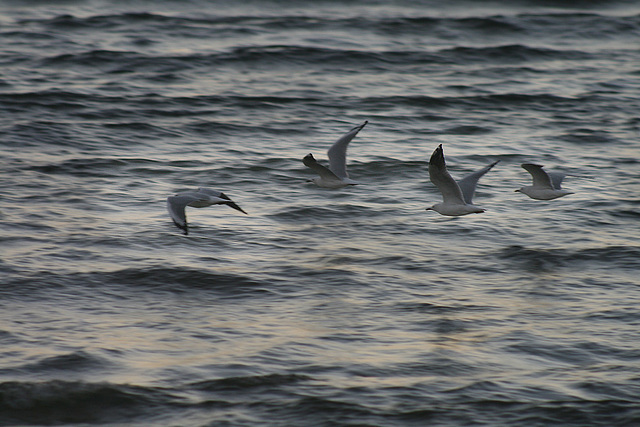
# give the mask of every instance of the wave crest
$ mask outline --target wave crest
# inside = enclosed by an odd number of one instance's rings
[[[176,403],[176,398],[156,388],[100,383],[74,382],[56,380],[43,382],[8,382],[0,383],[0,424],[46,424],[89,423],[93,424],[104,423],[123,422],[155,413],[159,407]]]

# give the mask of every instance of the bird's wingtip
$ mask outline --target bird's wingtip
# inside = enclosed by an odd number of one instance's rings
[[[491,163],[492,164],[487,165],[487,170],[490,170],[497,165],[500,161],[501,160],[497,160]]]
[[[248,215],[241,207],[234,202],[230,200],[226,203],[229,207],[230,207],[247,215]]]
[[[186,223],[183,225],[174,220],[173,221],[174,225],[181,230],[182,230],[184,235],[188,235],[188,226]]]
[[[442,146],[442,144],[438,144],[440,145],[435,149],[430,158],[429,163],[431,165],[440,164],[444,164],[445,160],[444,159],[444,152]]]

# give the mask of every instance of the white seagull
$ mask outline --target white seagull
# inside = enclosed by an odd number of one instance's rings
[[[206,188],[198,188],[198,190],[183,192],[167,198],[167,205],[168,211],[175,225],[183,231],[186,236],[188,233],[188,227],[185,210],[187,206],[202,208],[217,204],[225,204],[245,214],[247,213],[222,192]]]
[[[499,160],[492,163],[466,176],[457,182],[451,177],[446,167],[442,145],[441,143],[431,156],[429,164],[429,173],[431,182],[436,185],[442,194],[443,202],[434,205],[426,210],[433,210],[443,215],[452,216],[459,216],[474,213],[481,213],[486,211],[478,206],[473,205],[472,201],[478,180],[499,162]]]
[[[312,182],[321,187],[334,189],[344,187],[350,185],[356,185],[360,183],[350,179],[347,172],[346,159],[347,148],[349,143],[368,122],[367,120],[363,124],[355,127],[341,137],[332,145],[328,151],[329,163],[329,169],[317,162],[311,153],[307,155],[303,158],[303,163],[308,167],[314,170],[319,176],[319,178],[313,178],[307,182]]]
[[[562,181],[566,175],[558,172],[546,172],[541,165],[527,163],[520,165],[530,173],[533,179],[533,186],[526,186],[514,191],[523,193],[533,199],[542,200],[552,200],[573,193],[562,189],[561,186]]]

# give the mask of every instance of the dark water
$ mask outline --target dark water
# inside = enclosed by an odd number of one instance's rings
[[[636,2],[557,1],[535,2],[301,2],[279,1],[223,2],[198,0],[181,2],[107,1],[5,1],[0,3],[0,305],[0,425],[273,426],[631,426],[640,425],[640,7]],[[454,219],[423,210],[441,199],[427,175],[428,156],[441,143],[455,178],[499,159],[500,163],[481,181],[474,201],[488,212]],[[309,151],[326,164],[326,149],[339,135],[366,120],[370,122],[349,147],[349,171],[362,185],[332,192],[304,182],[315,175],[300,162]],[[248,217],[223,206],[187,210],[192,233],[184,237],[165,213],[166,196],[201,185],[224,191],[249,213]],[[513,191],[530,181],[522,162],[534,162],[568,174],[563,187],[576,193],[550,202],[532,200]]]

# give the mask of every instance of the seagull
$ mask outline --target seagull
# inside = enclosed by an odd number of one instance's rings
[[[550,200],[574,193],[561,189],[561,185],[562,181],[566,175],[558,172],[546,172],[541,165],[526,163],[521,165],[521,167],[528,171],[531,175],[533,179],[533,186],[526,186],[514,191],[523,193],[533,199],[542,200]]]
[[[350,185],[356,185],[360,183],[350,179],[347,172],[346,159],[346,154],[349,143],[368,122],[367,120],[362,124],[355,127],[341,137],[332,145],[328,151],[329,163],[329,168],[318,163],[311,153],[305,156],[302,161],[308,167],[314,170],[319,176],[319,178],[314,178],[306,182],[312,182],[321,187],[335,189],[344,187]]]
[[[431,156],[429,164],[429,172],[431,182],[436,185],[442,194],[443,198],[443,203],[436,204],[425,210],[433,210],[443,215],[452,216],[459,216],[474,213],[481,213],[486,211],[478,206],[473,205],[472,201],[478,180],[499,162],[499,160],[492,163],[466,176],[457,182],[453,179],[447,170],[442,145],[441,143]]]
[[[175,225],[179,228],[184,231],[184,235],[188,235],[188,227],[185,210],[187,206],[199,208],[207,207],[216,204],[225,204],[245,214],[247,213],[235,203],[227,196],[223,193],[215,190],[201,187],[194,191],[183,192],[167,198],[167,205],[168,211]]]

